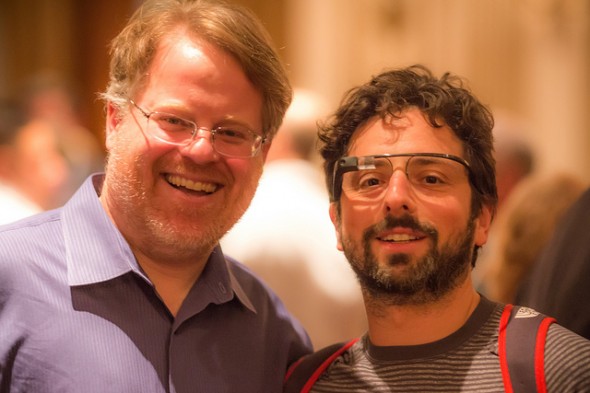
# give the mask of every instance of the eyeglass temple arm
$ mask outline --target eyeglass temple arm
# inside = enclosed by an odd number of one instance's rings
[[[341,157],[335,164],[332,182],[331,198],[331,202],[335,202],[339,200],[341,195],[342,187],[342,178],[343,174],[352,171],[363,169],[367,169],[373,165],[368,166],[363,163],[362,168],[359,165],[359,158],[355,156]]]

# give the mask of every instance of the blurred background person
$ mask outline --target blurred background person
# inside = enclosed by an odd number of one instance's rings
[[[91,132],[81,124],[75,89],[69,81],[58,73],[47,71],[32,74],[25,82],[22,91],[22,104],[30,125],[34,127],[42,127],[53,133],[54,144],[64,158],[68,168],[68,178],[62,189],[56,206],[63,204],[83,182],[90,174],[102,171],[104,167],[104,152],[99,142]]]
[[[496,161],[496,173],[498,193],[498,209],[502,209],[504,202],[519,183],[533,173],[535,166],[535,159],[533,150],[531,145],[526,138],[525,126],[522,122],[499,111],[493,113],[495,117],[494,136],[494,157]]]
[[[60,148],[55,130],[50,123],[41,120],[35,121],[28,120],[20,116],[20,109],[16,109],[19,114],[14,114],[22,120],[12,121],[7,120],[3,140],[2,176],[5,187],[9,187],[20,195],[27,203],[35,206],[32,212],[47,210],[57,207],[61,203],[63,192],[67,185],[69,174],[69,168]],[[8,212],[9,206],[0,206],[5,212],[5,216],[16,214]],[[7,119],[11,116],[7,114]]]
[[[563,215],[583,193],[585,185],[579,178],[568,174],[556,174],[532,176],[519,182],[504,202],[503,206],[497,217],[495,225],[497,237],[495,247],[491,252],[488,268],[482,284],[488,298],[495,301],[507,303],[515,303],[516,292],[521,284],[529,275],[542,250],[546,245],[556,229]]]
[[[16,141],[18,132],[24,121],[24,117],[20,108],[16,103],[8,100],[2,100],[0,103],[0,225],[15,221],[20,219],[42,211],[42,209],[20,186],[22,182],[18,179],[19,169],[22,160],[19,154]]]
[[[316,121],[326,114],[324,101],[311,91],[296,89],[293,102],[287,113],[281,129],[273,140],[256,194],[249,208],[242,218],[221,241],[224,252],[242,261],[264,279],[278,294],[292,313],[302,322],[316,348],[361,335],[365,329],[362,299],[355,277],[342,253],[337,250],[335,234],[328,215],[329,199],[317,158],[316,144],[317,138]]]
[[[524,122],[502,110],[494,110],[495,121],[493,130],[494,144],[494,153],[498,199],[496,215],[491,225],[487,243],[481,248],[475,268],[472,272],[472,278],[475,286],[482,294],[487,295],[487,289],[484,282],[484,277],[488,275],[493,259],[497,258],[498,239],[503,228],[498,228],[497,217],[501,215],[505,202],[518,185],[534,173],[536,159],[531,145],[526,137],[528,129]]]
[[[559,324],[590,340],[590,309],[587,304],[590,297],[590,190],[589,187],[565,214],[556,229],[548,244],[535,262],[532,272],[519,289],[516,299],[519,303],[534,308],[538,311],[555,317]]]

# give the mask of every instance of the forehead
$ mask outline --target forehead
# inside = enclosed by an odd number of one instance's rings
[[[411,108],[402,112],[396,117],[390,117],[383,119],[376,117],[371,119],[361,127],[355,131],[349,143],[347,155],[361,156],[383,154],[420,153],[439,153],[452,154],[463,158],[463,149],[461,141],[447,125],[437,128],[430,125],[423,115],[421,111],[416,108]]]
[[[162,38],[148,72],[148,77],[140,97],[145,107],[166,111],[161,108],[179,108],[191,113],[201,121],[216,122],[229,119],[236,119],[246,124],[250,129],[262,129],[263,96],[257,87],[250,81],[239,62],[228,52],[204,40],[185,34],[181,31],[174,31]]]
[[[148,70],[148,88],[155,86],[159,88],[163,85],[171,88],[192,89],[202,86],[207,87],[223,87],[222,82],[230,78],[245,79],[245,75],[237,62],[230,55],[214,45],[199,38],[193,38],[176,30],[162,38],[156,48],[156,52]],[[177,83],[170,86],[166,85],[172,81]],[[225,78],[221,78],[222,73],[228,73]]]

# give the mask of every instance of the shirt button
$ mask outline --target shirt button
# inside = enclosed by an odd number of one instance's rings
[[[224,294],[228,291],[227,290],[223,283],[219,282],[218,285],[219,289],[222,294]]]

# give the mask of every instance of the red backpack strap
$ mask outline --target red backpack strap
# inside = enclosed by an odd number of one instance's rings
[[[546,388],[544,368],[544,351],[548,327],[556,320],[525,307],[515,307],[511,305],[506,305],[502,314],[499,331],[498,346],[503,382],[507,393],[535,392],[546,392]]]
[[[329,366],[333,361],[353,345],[360,339],[356,338],[348,342],[335,344],[324,348],[312,354],[307,355],[301,358],[292,365],[287,372],[284,383],[284,393],[307,393],[321,375]]]

